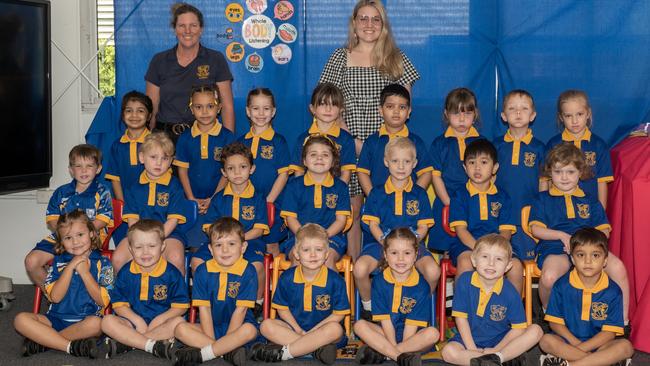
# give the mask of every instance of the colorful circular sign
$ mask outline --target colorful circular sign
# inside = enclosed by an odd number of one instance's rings
[[[280,65],[289,63],[292,57],[292,53],[291,48],[287,45],[282,43],[272,47],[272,57],[275,62]]]
[[[242,37],[246,44],[254,48],[259,49],[267,47],[275,40],[276,30],[274,23],[270,18],[264,15],[253,15],[244,20],[242,27]]]
[[[292,4],[288,1],[284,0],[281,0],[275,5],[274,10],[274,17],[283,21],[285,21],[291,18],[294,14],[294,8]]]
[[[260,14],[264,12],[267,8],[267,1],[265,0],[246,0],[246,4],[247,8],[251,13],[256,14]]]
[[[244,44],[237,42],[231,42],[226,48],[226,57],[232,62],[238,62],[240,61],[244,58],[245,54]]]
[[[244,10],[241,4],[237,3],[231,3],[226,6],[225,11],[225,16],[227,20],[233,23],[239,22],[243,21],[244,17]]]
[[[263,69],[264,63],[263,59],[262,58],[258,53],[255,52],[246,57],[245,63],[246,67],[246,68],[249,72],[254,73],[258,73]]]
[[[278,38],[282,41],[286,43],[293,43],[297,39],[298,33],[296,27],[289,23],[282,23],[278,28]]]

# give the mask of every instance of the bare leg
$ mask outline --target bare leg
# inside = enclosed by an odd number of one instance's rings
[[[444,347],[441,353],[444,361],[455,365],[459,365],[466,366],[470,365],[470,360],[473,358],[482,357],[483,353],[476,350],[468,350],[461,344],[457,342],[448,342]]]
[[[503,361],[508,361],[517,357],[533,347],[537,344],[543,335],[543,332],[540,326],[534,324],[527,327],[524,333],[516,337],[506,344],[503,348],[499,350],[503,358]]]
[[[267,253],[271,254],[274,258],[276,257],[280,254],[279,243],[268,243],[267,245],[266,243]]]
[[[602,346],[595,352],[589,354],[585,357],[579,360],[573,361],[571,362],[571,366],[605,366],[617,363],[619,361],[632,357],[634,353],[634,349],[631,343],[625,339],[615,339]]]
[[[234,331],[223,336],[215,341],[215,340],[209,337],[202,332],[199,325],[184,322],[177,325],[175,332],[175,336],[184,343],[190,346],[198,348],[202,348],[208,345],[212,345],[213,352],[217,357],[236,349],[255,339],[257,335],[257,330],[251,323],[245,323],[240,327]]]
[[[370,273],[376,269],[379,263],[374,258],[370,256],[365,255],[358,258],[353,268],[353,274],[355,279],[355,283],[358,289],[362,301],[370,301],[371,284],[370,279]]]
[[[414,335],[404,340],[396,346],[400,353],[409,352],[421,352],[430,349],[437,341],[439,337],[439,332],[436,328],[432,327],[420,328]]]
[[[264,289],[265,275],[263,263],[259,262],[254,262],[252,263],[255,268],[257,274],[258,286],[257,295],[257,299],[263,299],[264,295]]]
[[[361,250],[361,241],[362,233],[360,223],[360,214],[363,203],[363,195],[358,195],[350,197],[353,215],[353,220],[352,225],[350,229],[347,234],[348,244],[347,253],[353,260],[357,259]]]
[[[395,361],[400,354],[400,350],[387,339],[382,328],[378,325],[361,319],[355,322],[354,327],[354,333],[370,347]]]
[[[59,332],[52,328],[52,325],[45,315],[24,312],[18,314],[14,320],[14,326],[19,333],[37,343],[49,348],[66,352],[69,344],[71,340],[81,339],[101,335],[100,325],[101,319],[95,316],[89,317]]]
[[[513,258],[512,261],[512,266],[506,275],[507,279],[511,282],[519,294],[521,294],[523,287],[524,278],[523,277],[523,265],[519,259]]]
[[[149,329],[144,335],[146,337],[150,339],[157,340],[166,340],[170,339],[174,337],[174,331],[177,325],[185,321],[181,316],[169,319],[153,329]]]
[[[183,243],[176,239],[170,238],[164,240],[166,247],[163,254],[168,262],[175,266],[181,273],[183,276],[185,273],[185,256],[184,247]]]
[[[424,277],[429,284],[431,293],[435,290],[440,276],[440,268],[433,258],[429,256],[425,256],[416,261],[415,267]]]
[[[629,302],[630,290],[628,278],[627,273],[625,266],[621,260],[616,256],[609,252],[607,261],[607,265],[605,268],[606,273],[617,283],[621,289],[622,293],[623,301],[623,315],[626,322],[628,321]]]
[[[274,343],[288,346],[291,354],[296,357],[308,354],[325,345],[337,342],[343,335],[343,329],[340,324],[332,322],[326,324],[317,329],[312,330],[302,336],[294,332],[290,326],[281,320],[275,319],[267,319],[262,324],[260,330],[262,334],[269,340]]]
[[[190,260],[190,264],[191,270],[193,275],[194,274],[196,270],[201,264],[205,262],[203,259],[196,257],[192,257],[192,259]]]
[[[539,294],[544,310],[547,307],[551,289],[554,283],[570,269],[570,265],[568,257],[563,254],[559,255],[548,255],[544,261],[539,282]]]
[[[24,262],[27,273],[31,281],[37,286],[42,286],[45,280],[47,273],[45,267],[49,261],[55,257],[53,255],[47,252],[39,250],[32,250],[26,255]]]

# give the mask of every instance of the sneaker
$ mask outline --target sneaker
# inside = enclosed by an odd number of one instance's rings
[[[551,355],[541,355],[540,358],[540,365],[543,366],[568,366],[568,362],[562,358]]]
[[[358,350],[355,359],[356,362],[360,364],[381,364],[385,360],[385,356],[378,352],[373,349],[367,345],[362,345]]]
[[[264,317],[263,311],[263,307],[261,304],[257,303],[255,303],[253,310],[253,314],[255,319],[260,323],[264,320],[263,315]]]
[[[360,318],[367,321],[372,322],[372,313],[370,310],[362,309],[361,311]]]
[[[235,366],[244,366],[246,363],[246,350],[244,347],[240,347],[228,352],[222,356],[224,360]]]
[[[470,366],[501,366],[502,364],[500,359],[496,354],[492,353],[490,354],[486,354],[479,357],[473,358],[470,361]]]
[[[632,360],[631,358],[627,358],[629,359],[622,360],[612,365],[613,366],[630,366],[632,364]]]
[[[422,366],[421,357],[419,353],[405,352],[403,353],[402,353],[398,356],[397,361],[398,366]]]
[[[21,353],[22,357],[28,357],[38,353],[44,352],[48,349],[46,347],[39,344],[25,337],[22,346]]]
[[[313,352],[313,358],[327,365],[332,365],[336,360],[337,352],[337,348],[335,344],[329,344],[324,346],[320,347]]]
[[[251,351],[251,359],[256,361],[269,362],[280,362],[282,359],[282,350],[283,346],[269,343],[269,344],[256,343],[252,346]]]
[[[629,339],[631,334],[632,328],[630,323],[628,323],[628,324],[624,326],[624,333],[623,338],[630,340]]]
[[[172,353],[173,343],[166,340],[157,340],[154,344],[152,351],[153,355],[159,358],[170,360],[172,359]]]
[[[87,357],[93,359],[97,358],[98,353],[97,340],[96,338],[88,338],[84,339],[76,340],[71,341],[70,346],[70,354],[77,357]]]
[[[526,353],[524,353],[511,360],[504,362],[503,361],[503,366],[526,366]]]
[[[194,366],[199,364],[203,362],[200,348],[190,347],[185,347],[177,350],[173,356],[173,366]]]
[[[133,350],[133,347],[128,346],[117,341],[107,336],[104,341],[100,345],[98,349],[97,358],[102,358],[109,359],[116,356],[116,355],[125,353]]]

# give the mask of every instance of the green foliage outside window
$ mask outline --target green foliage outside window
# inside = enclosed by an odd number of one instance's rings
[[[104,96],[111,96],[115,94],[115,47],[108,45],[104,49],[104,51],[98,55],[99,69],[99,89]]]

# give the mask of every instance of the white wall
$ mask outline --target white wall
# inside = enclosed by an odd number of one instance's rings
[[[53,176],[50,182],[50,187],[55,188],[71,180],[67,168],[67,154],[71,147],[84,141],[84,135],[93,115],[82,114],[81,101],[81,88],[82,78],[77,78],[77,69],[65,58],[64,53],[75,65],[80,66],[80,19],[79,2],[88,0],[56,0],[51,2],[51,39],[61,50],[52,44],[52,103],[59,99],[52,107],[53,141]],[[44,222],[46,203],[37,203],[37,191],[16,194],[0,196],[0,232],[3,251],[0,255],[0,275],[13,278],[14,284],[30,283],[24,269],[23,258],[34,245],[48,233]],[[40,193],[41,198],[47,198],[47,194]],[[63,91],[69,85],[68,89]]]

